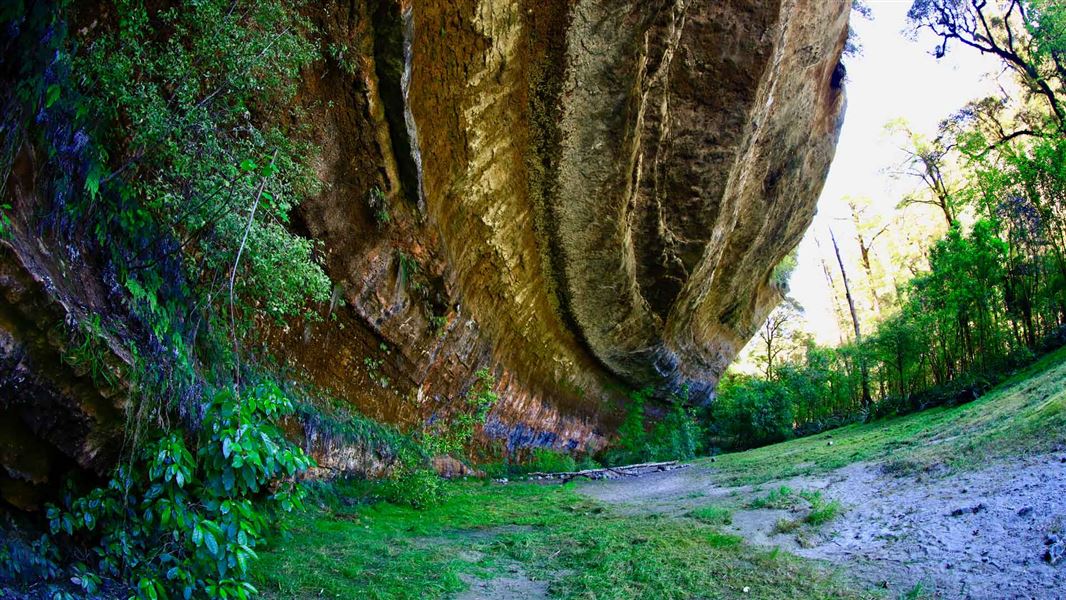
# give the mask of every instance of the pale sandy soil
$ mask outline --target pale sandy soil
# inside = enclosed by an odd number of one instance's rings
[[[632,479],[586,483],[579,488],[584,494],[619,506],[623,511],[683,514],[699,506],[712,505],[734,508],[732,524],[725,528],[756,545],[779,548],[798,555],[831,563],[867,587],[893,598],[921,587],[927,597],[986,599],[1015,598],[1066,599],[1066,563],[1052,566],[1043,561],[1046,535],[1066,532],[1066,456],[1061,453],[1018,458],[958,474],[930,473],[895,475],[874,464],[859,463],[816,477],[800,477],[756,486],[726,487],[717,484],[712,464]],[[774,532],[779,519],[801,520],[808,509],[802,501],[793,509],[749,509],[749,501],[783,485],[793,490],[820,490],[825,497],[841,501],[845,512],[819,528],[806,526],[789,533]]]

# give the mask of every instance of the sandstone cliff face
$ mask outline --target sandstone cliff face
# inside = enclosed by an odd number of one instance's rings
[[[368,323],[374,336],[339,334],[329,323],[283,340],[281,353],[292,357],[316,379],[391,420],[417,419],[447,409],[446,398],[464,388],[476,366],[491,365],[501,374],[502,405],[493,413],[488,432],[518,446],[532,443],[572,447],[602,444],[624,387],[654,386],[664,395],[688,387],[697,401],[707,399],[719,376],[779,299],[770,272],[796,244],[810,221],[833,152],[844,105],[839,58],[847,31],[848,3],[804,1],[468,1],[409,2],[352,10],[321,24],[338,40],[358,40],[360,58],[350,79],[328,63],[304,94],[309,100],[342,92],[350,102],[315,114],[324,153],[321,174],[333,190],[302,207],[306,227],[330,251],[329,268],[359,327]],[[361,395],[350,376],[382,341],[394,350],[384,358],[402,386]],[[400,216],[380,233],[363,199],[377,185]],[[415,257],[426,280],[420,296],[402,274],[404,257]]]
[[[327,272],[337,285],[323,321],[269,328],[266,347],[301,377],[370,417],[405,426],[446,414],[482,367],[494,370],[501,398],[481,435],[485,447],[504,452],[540,445],[580,451],[602,447],[618,419],[627,388],[654,386],[662,398],[687,387],[696,401],[708,400],[719,376],[779,299],[770,274],[808,226],[834,149],[844,104],[839,59],[846,35],[849,3],[817,0],[540,0],[379,0],[307,7],[322,39],[323,56],[303,77],[298,98],[314,136],[314,163],[324,191],[300,207],[294,227],[321,242]],[[48,327],[106,311],[108,287],[62,267],[63,249],[37,243],[25,232],[6,247],[0,272],[0,389],[27,401],[6,403],[0,416],[23,410],[15,436],[46,438],[61,430],[74,434],[50,441],[60,463],[101,470],[121,431],[122,392],[98,389],[97,380],[60,361]],[[367,454],[336,444],[305,424],[308,442],[326,468],[358,468]],[[0,447],[4,466],[26,475],[3,480],[45,482],[50,466],[32,462],[9,443]],[[32,195],[32,182],[15,172],[6,193]],[[32,199],[13,200],[16,210],[32,210]],[[113,363],[123,363],[121,341],[115,341]],[[58,417],[34,404],[46,400]]]

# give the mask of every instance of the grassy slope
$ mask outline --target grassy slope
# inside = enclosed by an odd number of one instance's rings
[[[684,516],[622,516],[564,486],[523,484],[496,485],[480,483],[452,483],[450,499],[440,507],[422,512],[385,504],[352,504],[350,499],[366,495],[367,487],[337,485],[313,509],[292,522],[289,535],[264,552],[257,568],[257,585],[271,598],[430,598],[451,596],[467,587],[459,575],[488,578],[519,566],[531,578],[549,581],[552,596],[590,598],[799,598],[856,597],[860,595],[820,567],[782,553],[766,553],[719,531],[729,514],[716,506]],[[964,469],[989,459],[1025,451],[1042,451],[1066,440],[1066,352],[1063,348],[971,404],[953,408],[939,408],[891,420],[846,427],[820,435],[717,458],[713,466],[726,484],[757,483],[833,469],[856,461],[885,460],[904,470],[939,464]]]
[[[1019,453],[1048,451],[1058,444],[1066,444],[1066,347],[1050,354],[975,401],[958,407],[937,408],[893,419],[853,425],[812,436],[744,452],[716,457],[714,468],[722,474],[722,484],[752,484],[830,470],[860,461],[884,461],[900,471],[919,470],[940,465],[953,469],[965,469],[994,459]]]
[[[552,596],[590,598],[845,598],[860,597],[823,569],[782,553],[760,551],[745,545],[739,538],[721,533],[718,526],[698,517],[621,516],[563,485],[454,483],[449,500],[440,507],[420,512],[383,503],[346,507],[335,501],[296,520],[287,539],[262,554],[255,582],[268,598],[444,598],[466,588],[458,574],[487,578],[511,571],[517,563],[530,578],[549,581]],[[362,491],[338,489],[342,494]]]

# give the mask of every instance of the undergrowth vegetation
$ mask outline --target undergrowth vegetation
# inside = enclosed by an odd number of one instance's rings
[[[497,576],[529,582],[533,587],[508,589],[539,590],[560,598],[656,598],[726,597],[789,598],[862,597],[826,571],[784,553],[758,551],[720,529],[727,520],[722,513],[702,513],[687,517],[621,514],[575,492],[572,485],[551,486],[517,483],[502,485],[481,482],[449,483],[452,492],[442,504],[422,511],[367,499],[366,482],[350,482],[322,491],[307,503],[312,507],[293,521],[293,530],[264,553],[255,568],[255,584],[269,598],[320,596],[338,598],[445,598]]]
[[[666,414],[653,423],[649,424],[648,403],[654,390],[647,388],[630,394],[626,416],[619,427],[617,439],[605,454],[605,461],[611,465],[628,464],[651,461],[686,460],[694,458],[702,448],[704,441],[704,433],[698,421],[694,410],[688,406],[688,393],[672,397]]]
[[[1066,349],[1059,349],[1018,373],[975,401],[954,407],[940,406],[916,413],[867,423],[856,423],[831,431],[792,440],[781,444],[721,455],[715,458],[714,468],[724,484],[753,484],[830,471],[855,462],[883,460],[886,473],[901,474],[967,469],[987,464],[989,460],[1023,452],[1048,452],[1066,442]]]
[[[276,426],[277,420],[292,413],[292,403],[273,385],[263,383],[239,397],[229,390],[218,392],[205,406],[204,419],[194,440],[175,430],[140,447],[130,462],[120,465],[110,483],[78,498],[69,493],[63,506],[52,506],[47,510],[52,535],[78,557],[73,582],[89,595],[100,593],[101,576],[132,585],[142,598],[193,597],[246,598],[257,591],[247,580],[249,565],[258,557],[255,548],[262,544],[278,514],[300,507],[305,491],[295,478],[313,463],[300,448],[293,446]]]
[[[18,572],[1,572],[3,583],[49,586],[48,595],[244,598],[255,592],[246,577],[257,547],[276,524],[276,514],[298,506],[303,493],[296,480],[312,461],[288,441],[278,424],[295,410],[289,398],[251,360],[242,364],[241,342],[260,320],[314,315],[313,306],[327,299],[330,285],[316,259],[314,245],[287,227],[292,208],[315,189],[300,131],[264,125],[264,113],[291,105],[298,73],[316,56],[309,25],[299,14],[299,3],[276,0],[246,4],[212,0],[181,7],[131,0],[114,3],[105,15],[86,15],[87,6],[61,0],[6,3],[0,13],[4,89],[0,174],[5,185],[18,153],[35,153],[43,205],[22,216],[21,226],[62,249],[76,268],[100,269],[111,315],[85,314],[71,329],[63,360],[108,391],[124,385],[129,393],[125,449],[111,480],[99,487],[77,485],[47,511],[51,535],[31,544],[4,545],[3,552],[35,554]],[[128,344],[129,364],[109,365],[106,359],[116,339]],[[0,235],[15,235],[4,205]]]

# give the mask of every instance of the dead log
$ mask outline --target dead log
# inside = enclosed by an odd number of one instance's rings
[[[675,461],[644,463],[622,466],[567,472],[559,472],[553,473],[537,472],[528,474],[529,479],[544,479],[559,480],[566,482],[578,478],[586,478],[591,480],[614,479],[629,477],[636,477],[652,473],[667,471],[688,467],[690,465],[679,463]]]

